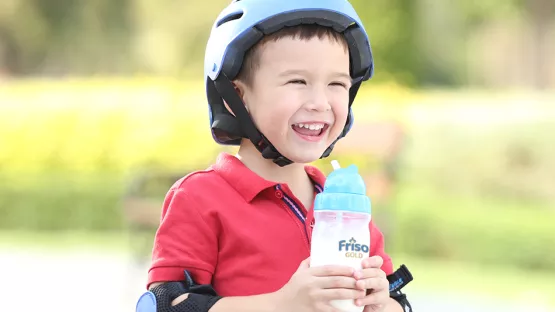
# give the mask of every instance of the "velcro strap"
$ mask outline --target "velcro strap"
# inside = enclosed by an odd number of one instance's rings
[[[389,291],[392,292],[398,291],[400,290],[413,280],[413,276],[412,275],[406,266],[403,263],[399,269],[392,274],[387,276],[390,285],[389,287]]]
[[[223,297],[217,295],[217,294],[211,285],[201,285],[195,283],[188,271],[185,271],[185,282],[166,282],[153,288],[149,291],[142,295],[137,303],[136,312],[208,312],[211,307]],[[172,307],[172,301],[184,294],[188,294],[187,299]]]
[[[405,294],[404,294],[400,291],[397,291],[390,293],[390,297],[399,303],[401,307],[402,307],[404,312],[412,312],[412,308],[410,303],[407,298]]]

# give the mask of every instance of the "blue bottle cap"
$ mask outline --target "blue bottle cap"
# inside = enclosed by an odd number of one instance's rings
[[[371,203],[369,198],[366,194],[366,187],[364,181],[358,172],[358,168],[353,164],[346,168],[337,168],[331,173],[326,180],[323,192],[316,195],[314,209],[316,211],[328,210],[333,211],[335,210],[340,211],[371,214]]]

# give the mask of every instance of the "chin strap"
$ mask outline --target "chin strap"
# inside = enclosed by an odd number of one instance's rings
[[[233,84],[224,73],[221,73],[217,79],[213,83],[215,88],[221,96],[220,100],[222,105],[224,100],[229,106],[233,112],[238,125],[236,134],[237,136],[249,139],[265,159],[270,159],[276,164],[281,167],[294,163],[281,154],[263,134],[256,127],[242,100],[238,94]],[[324,158],[329,156],[338,140],[345,136],[349,130],[353,118],[350,112],[348,119],[344,129],[340,136],[329,146],[320,158]],[[350,101],[349,99],[349,112],[352,103],[354,100],[362,82],[362,79],[358,79],[349,90]]]
[[[238,123],[241,137],[249,139],[265,159],[271,159],[275,163],[281,167],[294,163],[282,155],[278,151],[256,127],[242,100],[239,96],[232,82],[222,72],[219,77],[214,81],[214,85],[218,92],[232,110]]]

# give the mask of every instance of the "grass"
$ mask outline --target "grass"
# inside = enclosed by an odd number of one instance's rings
[[[71,251],[72,250],[84,250],[84,249],[97,251],[117,253],[127,253],[129,250],[129,243],[130,239],[128,235],[124,233],[96,233],[72,231],[70,232],[56,232],[40,233],[24,231],[0,231],[0,248],[11,249],[31,249],[54,253]]]
[[[451,293],[455,292],[463,295],[485,297],[511,301],[532,300],[540,300],[555,308],[555,272],[537,272],[521,270],[515,267],[501,266],[487,266],[461,262],[450,262],[433,259],[425,259],[402,255],[393,255],[393,259],[397,259],[397,266],[405,262],[415,279],[407,288],[417,291],[432,291],[439,295],[444,292]]]

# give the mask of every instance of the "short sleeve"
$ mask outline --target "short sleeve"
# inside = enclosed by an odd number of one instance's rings
[[[152,254],[152,263],[148,275],[147,289],[154,282],[182,281],[185,279],[184,270],[188,270],[195,282],[202,284],[210,284],[216,263],[218,250],[217,243],[217,236],[214,230],[200,213],[198,205],[193,196],[183,187],[177,187],[171,189],[166,196],[161,215],[161,222],[155,236]]]
[[[370,256],[379,256],[383,258],[383,264],[381,268],[387,275],[393,274],[393,266],[392,261],[389,255],[385,251],[384,235],[382,233],[372,221],[369,226],[370,228],[371,245],[370,248]]]

